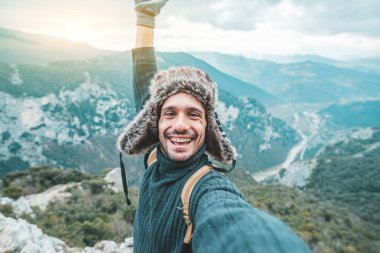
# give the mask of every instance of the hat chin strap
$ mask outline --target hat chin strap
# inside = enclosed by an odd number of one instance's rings
[[[123,188],[127,203],[128,206],[131,205],[131,202],[128,196],[128,188],[126,175],[125,168],[122,158],[122,154],[120,151],[119,155],[120,165],[122,180]]]

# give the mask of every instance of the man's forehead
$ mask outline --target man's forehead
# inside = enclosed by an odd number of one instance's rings
[[[185,107],[189,109],[195,109],[201,111],[205,111],[204,104],[200,101],[199,101],[197,97],[189,93],[185,92],[179,92],[168,97],[164,102],[162,108],[162,110],[170,109],[181,108]]]

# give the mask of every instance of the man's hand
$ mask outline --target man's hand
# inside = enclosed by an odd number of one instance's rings
[[[165,5],[168,0],[135,0],[135,9],[137,13],[137,25],[146,26],[153,28],[155,27],[155,18],[160,12],[161,8]]]

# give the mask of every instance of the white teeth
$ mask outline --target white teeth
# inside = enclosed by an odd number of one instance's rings
[[[172,142],[183,143],[189,142],[193,139],[189,138],[170,138],[170,139]]]

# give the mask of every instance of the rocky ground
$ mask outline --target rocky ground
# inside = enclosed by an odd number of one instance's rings
[[[57,238],[49,236],[43,233],[41,229],[34,225],[29,223],[22,219],[15,219],[8,217],[6,217],[0,213],[0,252],[10,252],[33,253],[112,253],[133,253],[133,238],[126,238],[124,242],[120,244],[118,244],[112,241],[100,241],[93,247],[87,247],[83,249],[71,248],[63,241]]]
[[[123,243],[118,243],[111,241],[101,241],[97,243],[92,247],[78,248],[71,248],[63,241],[57,238],[46,235],[41,229],[21,218],[16,218],[7,217],[0,213],[0,252],[44,253],[122,253],[133,253],[133,238],[126,238]],[[56,185],[41,193],[31,195],[14,200],[6,197],[0,197],[0,205],[11,205],[16,216],[19,217],[23,214],[34,215],[31,207],[36,206],[43,211],[50,202],[54,201],[58,201],[70,196],[66,190],[76,185],[76,183],[61,185]],[[120,177],[115,176],[120,174],[120,169],[115,169],[108,173],[105,178],[108,183],[110,188],[117,192],[122,189]]]

